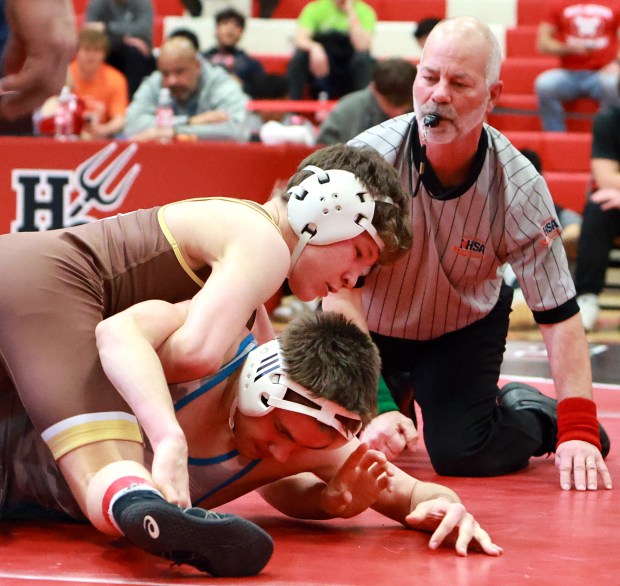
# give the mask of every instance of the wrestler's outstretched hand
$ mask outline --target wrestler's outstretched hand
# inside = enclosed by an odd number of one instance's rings
[[[433,533],[428,544],[431,549],[436,549],[442,544],[454,544],[457,554],[461,556],[467,556],[469,546],[472,545],[489,555],[496,556],[503,554],[503,549],[492,542],[487,532],[483,530],[472,514],[468,512],[463,504],[451,502],[444,498],[438,497],[421,503],[407,516],[406,521],[413,528]]]
[[[321,494],[321,507],[333,517],[349,518],[359,514],[374,504],[381,492],[385,490],[391,491],[393,487],[394,466],[388,462],[384,454],[376,450],[372,450],[362,442],[342,466],[338,472],[326,486]]]
[[[191,507],[189,490],[188,453],[187,444],[184,435],[182,438],[166,437],[155,446],[153,446],[154,454],[152,469],[152,477],[157,487],[168,502],[179,505],[185,508]]]

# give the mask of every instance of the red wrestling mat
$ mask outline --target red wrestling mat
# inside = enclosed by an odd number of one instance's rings
[[[471,511],[505,552],[499,559],[472,552],[467,558],[458,558],[450,548],[428,551],[426,535],[405,529],[371,511],[349,521],[301,522],[289,519],[274,511],[254,493],[220,509],[247,517],[263,526],[273,536],[276,545],[274,556],[260,576],[241,580],[211,578],[186,567],[172,567],[166,562],[145,554],[121,540],[113,540],[98,533],[88,525],[16,523],[0,522],[0,584],[13,586],[81,584],[158,585],[181,584],[185,586],[210,583],[289,585],[380,585],[392,583],[465,586],[518,585],[617,584],[620,573],[620,496],[620,386],[605,385],[595,388],[600,418],[611,439],[612,449],[607,461],[616,485],[615,490],[577,493],[560,491],[553,459],[535,458],[526,470],[504,477],[481,479],[439,477],[433,472],[424,449],[401,458],[397,464],[420,479],[441,482],[455,489]],[[549,381],[527,380],[546,393],[551,389]]]

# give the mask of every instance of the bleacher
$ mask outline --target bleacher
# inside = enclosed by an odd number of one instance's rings
[[[590,176],[590,152],[592,140],[591,134],[586,132],[569,132],[565,133],[536,131],[504,130],[505,134],[518,149],[533,149],[540,155],[543,166],[545,179],[556,202],[581,214],[585,201],[585,195]]]
[[[488,23],[499,41],[503,56],[501,77],[504,83],[503,93],[495,110],[489,117],[489,123],[507,134],[518,148],[534,148],[541,155],[546,179],[557,201],[577,211],[582,210],[588,180],[592,117],[598,108],[596,102],[586,99],[575,100],[565,106],[569,114],[566,133],[542,133],[534,88],[534,80],[539,73],[557,65],[557,59],[540,55],[536,49],[537,24],[546,11],[549,0],[401,0],[366,0],[377,11],[378,21],[371,51],[377,58],[404,57],[417,62],[421,52],[413,37],[416,22],[428,16],[444,17],[470,14]],[[293,50],[292,42],[298,14],[308,0],[281,0],[270,19],[258,19],[258,0],[204,0],[203,17],[192,17],[185,14],[180,0],[153,0],[155,11],[154,42],[156,47],[175,28],[187,28],[196,32],[203,48],[212,46],[214,38],[214,14],[230,4],[248,16],[241,47],[261,60],[269,73],[284,73]],[[74,0],[77,14],[83,13],[87,0]],[[303,107],[312,111],[312,102]],[[277,109],[277,105],[269,104],[270,108]]]

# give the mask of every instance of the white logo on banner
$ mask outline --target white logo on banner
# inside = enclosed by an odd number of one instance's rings
[[[72,170],[24,169],[13,169],[11,176],[11,185],[16,194],[16,218],[11,224],[11,232],[40,231],[78,225],[99,219],[90,215],[93,209],[107,215],[120,207],[139,173],[141,169],[139,162],[125,168],[139,147],[134,143],[130,144],[114,158],[108,161],[118,147],[117,143],[110,143]]]

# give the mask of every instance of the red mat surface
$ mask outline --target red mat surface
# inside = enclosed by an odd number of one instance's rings
[[[560,491],[553,458],[535,458],[526,470],[504,477],[481,479],[439,477],[433,472],[424,449],[399,459],[398,465],[420,479],[441,482],[455,489],[479,521],[505,551],[499,559],[473,552],[466,558],[457,557],[449,547],[431,552],[427,547],[428,535],[407,530],[371,511],[349,521],[301,522],[289,519],[274,511],[254,493],[219,509],[242,515],[260,524],[273,536],[276,546],[273,558],[259,577],[244,579],[214,579],[185,567],[174,567],[142,552],[123,541],[107,538],[86,525],[16,523],[0,522],[0,584],[13,586],[74,584],[191,585],[211,583],[289,585],[351,585],[416,584],[461,586],[524,585],[620,584],[620,578],[620,409],[620,386],[607,385],[595,389],[601,421],[609,433],[612,449],[607,462],[616,483],[616,489],[581,493]],[[536,386],[547,393],[549,382],[535,381]]]

